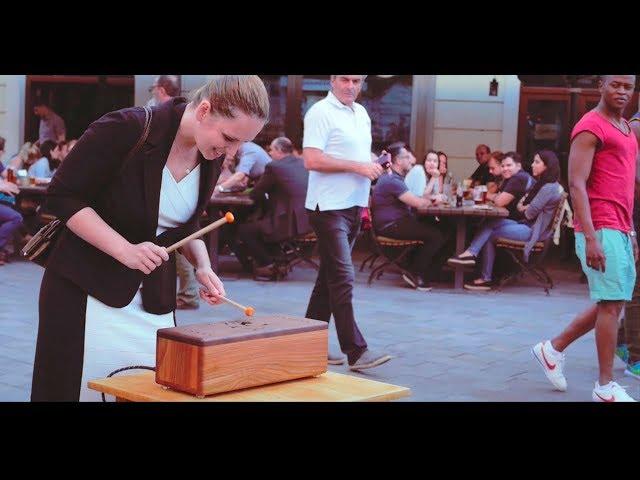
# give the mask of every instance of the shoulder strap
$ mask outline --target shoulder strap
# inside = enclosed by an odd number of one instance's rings
[[[145,112],[145,124],[141,135],[138,141],[134,147],[129,151],[124,161],[119,173],[120,175],[124,172],[130,161],[138,152],[147,139],[149,134],[152,118],[152,111],[150,107],[146,106],[142,108],[144,108]]]

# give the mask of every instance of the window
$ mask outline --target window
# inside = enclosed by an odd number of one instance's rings
[[[372,135],[373,139],[372,150],[377,153],[392,143],[402,141],[409,145],[410,140],[413,76],[409,75],[378,76],[373,75],[368,77],[359,101],[367,110],[372,121]]]
[[[360,96],[357,101],[365,107],[372,121],[372,150],[377,153],[393,142],[402,141],[409,145],[410,140],[413,76],[409,75],[372,75],[367,77]],[[302,88],[302,101],[301,108],[303,117],[312,105],[325,97],[330,89],[330,77],[326,75],[318,76],[309,75],[304,77]]]

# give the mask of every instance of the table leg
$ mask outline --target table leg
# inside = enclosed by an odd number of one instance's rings
[[[217,273],[219,268],[219,255],[218,251],[219,235],[216,229],[208,234],[209,240],[209,253],[211,264],[213,271]]]
[[[464,216],[461,216],[456,219],[457,226],[456,243],[456,255],[463,253],[465,249],[466,233],[466,220]],[[462,289],[464,281],[464,266],[455,266],[455,280],[454,285],[455,289]]]

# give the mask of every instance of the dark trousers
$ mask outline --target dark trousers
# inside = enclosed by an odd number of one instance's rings
[[[46,268],[41,284],[39,302],[39,324],[32,381],[31,401],[57,401],[78,402],[80,394],[84,351],[84,340],[87,294],[70,281]]]
[[[319,212],[307,210],[311,225],[317,237],[320,257],[320,267],[317,279],[307,308],[306,317],[328,322],[333,314],[341,350],[347,355],[349,364],[354,364],[368,347],[355,321],[352,302],[355,273],[352,261],[351,252],[360,228],[362,208],[353,207],[348,209]]]
[[[403,240],[422,240],[424,245],[416,249],[411,261],[409,270],[423,277],[426,282],[432,279],[442,266],[434,264],[434,258],[447,242],[448,235],[434,225],[427,222],[422,222],[412,216],[407,216],[380,231],[379,234],[386,237]]]
[[[14,233],[20,226],[23,220],[22,215],[11,207],[3,203],[0,203],[0,252],[6,244],[10,243]]]

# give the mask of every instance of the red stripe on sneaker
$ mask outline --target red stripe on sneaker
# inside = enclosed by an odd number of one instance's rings
[[[556,365],[552,365],[548,362],[544,353],[544,345],[541,346],[541,351],[543,359],[546,365],[550,370],[554,370],[556,367]]]
[[[599,398],[604,402],[608,403],[615,402],[615,396],[612,395],[609,399],[604,398],[601,396],[596,392],[594,392],[598,398]]]

